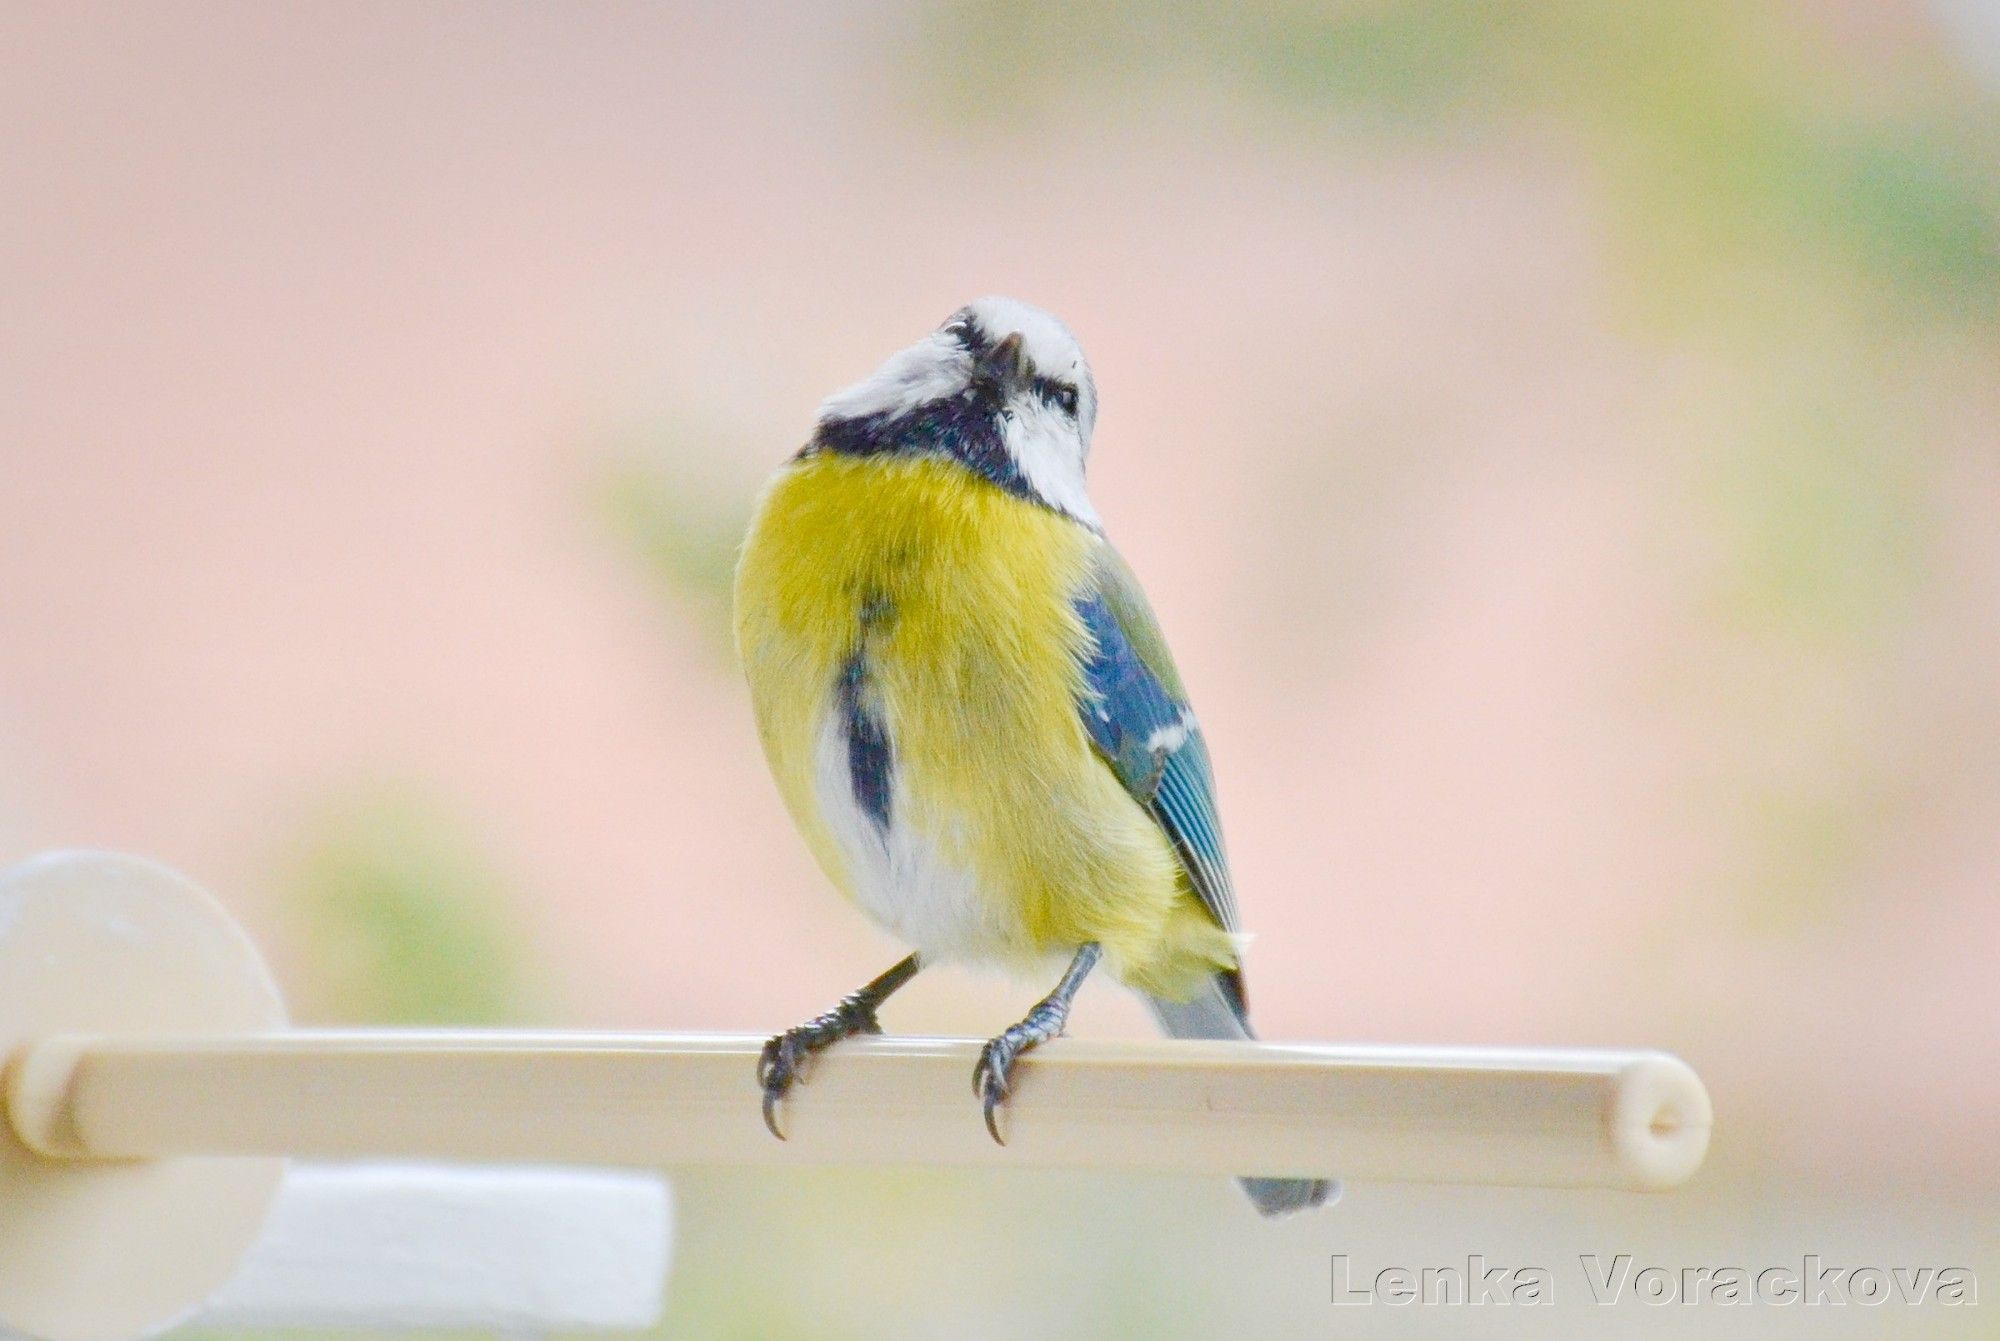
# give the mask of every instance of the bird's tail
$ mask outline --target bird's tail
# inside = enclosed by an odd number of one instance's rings
[[[1240,977],[1234,972],[1216,975],[1188,1002],[1175,1002],[1152,996],[1146,998],[1164,1033],[1176,1039],[1253,1040],[1244,1004]],[[1340,1195],[1341,1185],[1335,1180],[1243,1177],[1237,1180],[1260,1214],[1276,1217],[1335,1201]]]

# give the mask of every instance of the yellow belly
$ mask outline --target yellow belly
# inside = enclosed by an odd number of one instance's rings
[[[787,805],[828,876],[857,903],[926,956],[1030,964],[1098,940],[1114,973],[1141,989],[1184,997],[1208,971],[1235,963],[1234,945],[1194,904],[1169,842],[1096,754],[1074,709],[1087,636],[1070,603],[1091,570],[1099,537],[1078,523],[1011,496],[948,460],[896,457],[855,458],[822,453],[795,461],[772,482],[753,523],[736,579],[736,629],[763,745]],[[860,830],[846,796],[834,686],[863,636],[869,676],[894,757],[890,834]]]

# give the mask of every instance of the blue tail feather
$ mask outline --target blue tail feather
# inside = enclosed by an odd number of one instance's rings
[[[1185,1039],[1254,1040],[1244,1008],[1240,973],[1219,974],[1189,1002],[1176,1002],[1149,996],[1147,1000],[1164,1033],[1171,1037]],[[1267,1217],[1276,1217],[1336,1201],[1342,1188],[1337,1180],[1257,1177],[1241,1177],[1237,1182],[1260,1213]]]

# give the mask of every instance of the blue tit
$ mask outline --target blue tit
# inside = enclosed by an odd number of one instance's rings
[[[1063,1031],[1076,989],[1099,964],[1145,999],[1174,1038],[1249,1039],[1237,909],[1219,824],[1209,752],[1155,618],[1132,572],[1107,539],[1084,483],[1098,394],[1076,339],[1058,319],[1029,305],[1000,297],[978,300],[821,407],[812,440],[775,475],[759,501],[735,578],[735,632],[764,751],[790,813],[831,882],[914,953],[824,1015],[769,1040],[758,1067],[768,1125],[812,1054],[852,1034],[880,1032],[877,1008],[925,965],[955,961],[1060,975],[1054,991],[984,1048],[973,1082],[994,1140],[1012,1069],[1023,1053]],[[1259,1210],[1273,1215],[1322,1203],[1338,1191],[1328,1180],[1242,1179]]]

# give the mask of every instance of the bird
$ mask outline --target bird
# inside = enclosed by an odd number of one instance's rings
[[[1085,468],[1098,410],[1097,387],[1076,338],[1056,316],[1015,299],[982,297],[821,405],[809,442],[777,470],[757,502],[734,576],[734,632],[763,750],[787,810],[831,883],[912,953],[821,1015],[769,1039],[757,1060],[765,1123],[782,1140],[778,1111],[817,1054],[850,1036],[881,1033],[880,1006],[927,965],[959,963],[1056,976],[1054,990],[983,1047],[971,1081],[993,1140],[1021,1056],[1065,1030],[1077,989],[1099,967],[1144,998],[1166,1034],[1177,1038],[1250,1039],[1237,905],[1220,827],[1209,750],[1154,614],[1133,572],[1110,542],[1086,489]],[[1339,1189],[1331,1179],[1240,1178],[1258,1211],[1277,1216],[1331,1201]]]

